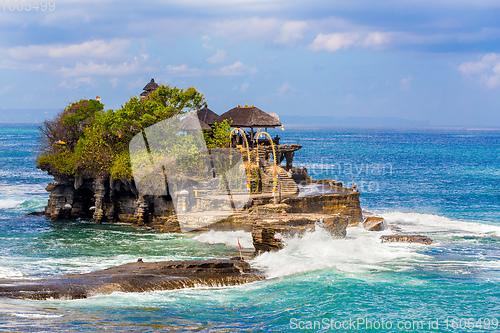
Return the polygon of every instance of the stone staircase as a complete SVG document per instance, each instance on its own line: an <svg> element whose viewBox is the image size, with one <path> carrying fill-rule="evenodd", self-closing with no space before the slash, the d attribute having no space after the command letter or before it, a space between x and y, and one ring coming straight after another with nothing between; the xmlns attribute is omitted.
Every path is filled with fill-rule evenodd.
<svg viewBox="0 0 500 333"><path fill-rule="evenodd" d="M290 174L284 169L278 165L278 184L276 190L276 195L279 195L279 191L281 190L281 196L292 196L298 194L299 190L298 186L292 178ZM273 183L273 171L272 164L268 164L264 165L262 175L262 193L272 193Z"/></svg>

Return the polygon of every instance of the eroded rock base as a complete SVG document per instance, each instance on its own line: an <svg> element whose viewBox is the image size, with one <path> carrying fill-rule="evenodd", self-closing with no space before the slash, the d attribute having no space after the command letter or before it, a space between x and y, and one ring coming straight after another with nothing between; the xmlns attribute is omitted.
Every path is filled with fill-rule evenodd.
<svg viewBox="0 0 500 333"><path fill-rule="evenodd" d="M429 245L433 243L432 239L426 236L422 235L408 235L399 234L395 235L387 235L381 236L381 239L382 243L391 242L398 242L415 243L419 243L427 245Z"/></svg>
<svg viewBox="0 0 500 333"><path fill-rule="evenodd" d="M218 287L242 284L261 280L265 278L258 270L252 269L248 263L236 258L228 260L191 260L185 261L145 262L139 261L85 274L73 274L50 279L30 280L0 280L0 296L4 297L43 300L51 298L80 299L100 294L110 294L114 292L140 292L199 287Z"/></svg>

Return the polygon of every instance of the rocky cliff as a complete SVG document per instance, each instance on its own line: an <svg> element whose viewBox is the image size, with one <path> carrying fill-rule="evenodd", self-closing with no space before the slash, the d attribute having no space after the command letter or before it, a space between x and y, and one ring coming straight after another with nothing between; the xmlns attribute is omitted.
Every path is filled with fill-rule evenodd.
<svg viewBox="0 0 500 333"><path fill-rule="evenodd" d="M252 233L256 252L274 250L281 248L281 242L274 237L276 233L283 235L303 232L308 229L312 229L320 225L331 233L333 237L345 237L348 224L357 224L363 220L359 199L359 192L352 189L342 187L341 183L330 180L322 180L321 184L329 188L333 193L300 197L295 195L283 198L280 204L274 204L270 193L252 195L245 209L208 226L193 231L198 232L209 230L245 230ZM139 194L133 181L103 177L99 178L69 177L53 173L54 179L46 188L50 195L45 211L46 217L54 220L84 218L93 219L96 223L109 222L123 222L155 229L165 232L181 232L170 196L146 196ZM298 183L319 183L308 177L305 169L295 169L292 176Z"/></svg>
<svg viewBox="0 0 500 333"><path fill-rule="evenodd" d="M46 190L50 193L48 203L45 209L45 216L53 220L83 218L93 219L96 223L107 222L125 222L141 226L146 225L150 227L171 232L180 232L179 224L175 222L175 216L172 202L169 196L143 196L137 192L134 182L126 179L112 179L108 177L91 179L82 177L71 177L54 174L54 182L48 184Z"/></svg>

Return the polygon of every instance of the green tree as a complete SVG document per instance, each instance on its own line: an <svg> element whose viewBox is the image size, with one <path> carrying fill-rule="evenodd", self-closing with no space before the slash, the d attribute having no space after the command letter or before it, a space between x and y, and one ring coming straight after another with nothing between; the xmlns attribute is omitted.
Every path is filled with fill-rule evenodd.
<svg viewBox="0 0 500 333"><path fill-rule="evenodd" d="M182 89L168 86L161 86L145 98L133 97L118 110L103 111L104 105L95 100L83 100L71 104L52 121L46 121L40 128L42 135L42 142L41 153L38 158L38 167L53 173L57 172L66 175L85 174L89 176L109 175L113 178L131 178L132 174L128 152L128 145L130 141L137 133L158 122L178 114L200 109L204 102L203 95L193 88Z"/></svg>

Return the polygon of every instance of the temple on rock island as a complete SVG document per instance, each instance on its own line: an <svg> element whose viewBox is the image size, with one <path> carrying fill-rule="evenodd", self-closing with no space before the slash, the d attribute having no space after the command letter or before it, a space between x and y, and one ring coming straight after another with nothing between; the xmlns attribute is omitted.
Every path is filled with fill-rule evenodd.
<svg viewBox="0 0 500 333"><path fill-rule="evenodd" d="M319 223L335 237L345 237L348 224L356 225L364 220L359 200L359 193L356 189L344 187L341 182L329 179L315 180L309 177L305 168L296 168L293 164L294 154L303 147L297 144L283 144L278 135L272 137L266 132L270 128L283 127L276 113L269 114L252 105L237 106L219 115L205 104L193 117L184 119L181 128L185 133L197 127L207 132L226 120L231 129L230 146L241 150L242 155L247 155L244 166L253 165L252 174L247 169L249 195L248 200L241 209L234 211L231 215L190 232L198 232L208 230L243 230L252 232L256 251L266 251L281 248L281 242L277 234L301 233L310 228L315 228ZM47 169L54 177L55 181L46 186L51 195L44 213L48 218L57 219L92 218L96 222L126 222L165 232L181 232L175 208L170 195L145 195L139 192L133 179L122 178L118 179L105 175L94 176L84 173L67 175ZM148 98L159 86L152 80L144 88L141 98ZM202 198L195 194L193 206L203 206ZM304 188L313 188L316 194L307 196L302 193Z"/></svg>

